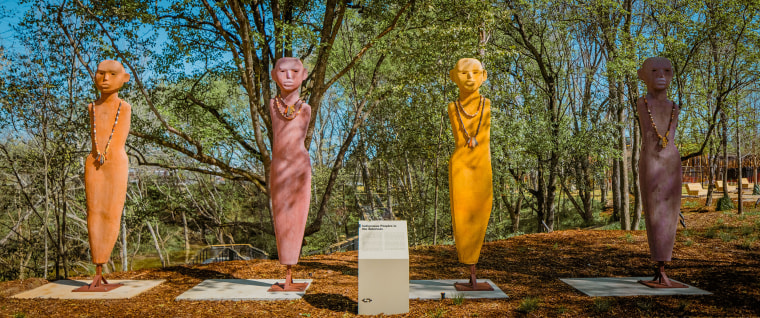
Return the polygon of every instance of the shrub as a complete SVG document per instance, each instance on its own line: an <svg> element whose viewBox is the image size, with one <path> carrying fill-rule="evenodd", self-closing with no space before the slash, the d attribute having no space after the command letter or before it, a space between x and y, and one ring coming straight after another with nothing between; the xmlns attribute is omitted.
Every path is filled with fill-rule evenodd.
<svg viewBox="0 0 760 318"><path fill-rule="evenodd" d="M729 211L734 209L734 205L730 197L728 196L724 196L718 200L716 204L716 211Z"/></svg>
<svg viewBox="0 0 760 318"><path fill-rule="evenodd" d="M600 298L596 298L594 301L593 308L594 311L600 313L606 312L610 311L610 310L612 306L612 302L609 300Z"/></svg>
<svg viewBox="0 0 760 318"><path fill-rule="evenodd" d="M540 300L538 297L526 297L521 301L519 306L517 309L518 312L527 313L529 313L538 309L539 308Z"/></svg>

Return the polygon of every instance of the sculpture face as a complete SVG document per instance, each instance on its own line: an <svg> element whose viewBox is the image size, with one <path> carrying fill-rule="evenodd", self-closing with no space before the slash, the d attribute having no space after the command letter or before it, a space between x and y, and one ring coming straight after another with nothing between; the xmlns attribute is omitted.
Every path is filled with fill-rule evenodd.
<svg viewBox="0 0 760 318"><path fill-rule="evenodd" d="M450 79L455 82L461 92L468 93L476 92L482 84L487 78L487 73L483 68L481 63L477 59L467 58L463 58L458 61L454 69L450 70Z"/></svg>
<svg viewBox="0 0 760 318"><path fill-rule="evenodd" d="M106 60L99 63L95 76L95 85L100 92L108 94L116 92L130 79L130 75L125 70L121 63L111 60Z"/></svg>
<svg viewBox="0 0 760 318"><path fill-rule="evenodd" d="M307 76L307 72L302 63L299 59L286 57L287 58L279 58L271 72L271 75L273 79L284 93L294 91L298 89Z"/></svg>
<svg viewBox="0 0 760 318"><path fill-rule="evenodd" d="M668 59L660 57L654 57L646 59L638 71L639 80L640 79L645 82L645 83L649 91L659 91L666 90L669 86L673 78L673 71L671 62Z"/></svg>

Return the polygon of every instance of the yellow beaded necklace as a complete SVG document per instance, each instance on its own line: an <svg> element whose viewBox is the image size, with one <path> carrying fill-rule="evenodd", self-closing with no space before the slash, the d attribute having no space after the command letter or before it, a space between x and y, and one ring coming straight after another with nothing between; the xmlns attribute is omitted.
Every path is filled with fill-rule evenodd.
<svg viewBox="0 0 760 318"><path fill-rule="evenodd" d="M645 106L650 118L651 124L654 130L658 137L660 146L664 149L667 145L669 141L668 136L673 122L675 111L675 105L671 100L672 107L670 119L669 123L668 128L664 136L659 133L657 128L653 117L650 110L646 96L644 98Z"/></svg>

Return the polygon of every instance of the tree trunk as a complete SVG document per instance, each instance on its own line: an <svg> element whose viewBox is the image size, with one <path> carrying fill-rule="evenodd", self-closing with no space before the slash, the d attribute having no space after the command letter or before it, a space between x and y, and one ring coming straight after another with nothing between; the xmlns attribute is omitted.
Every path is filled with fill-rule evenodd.
<svg viewBox="0 0 760 318"><path fill-rule="evenodd" d="M617 84L616 96L618 107L617 117L618 123L618 144L621 154L621 159L618 167L620 170L619 176L620 180L620 207L621 229L626 230L631 230L630 201L630 194L628 178L628 161L625 131L626 126L624 113L625 109L623 101L623 94L621 91L623 85Z"/></svg>
<svg viewBox="0 0 760 318"><path fill-rule="evenodd" d="M620 178L619 159L613 159L612 174L612 185L613 207L612 220L615 221L619 219L621 206L620 182Z"/></svg>
<svg viewBox="0 0 760 318"><path fill-rule="evenodd" d="M721 144L723 152L723 163L724 161L722 177L723 185L723 193L724 197L729 197L728 190L728 160L727 147L728 125L727 120L725 112L721 110L722 134Z"/></svg>
<svg viewBox="0 0 760 318"><path fill-rule="evenodd" d="M146 220L146 223L151 234L154 244L154 246L160 259L162 266L162 267L166 267L166 263L163 255L160 248L157 236L152 226L148 220Z"/></svg>
<svg viewBox="0 0 760 318"><path fill-rule="evenodd" d="M643 203L642 204L639 176L639 169L638 164L640 157L640 140L641 138L638 120L635 120L632 130L633 139L631 160L632 180L633 184L632 187L634 198L634 218L632 226L632 230L639 230L642 215Z"/></svg>
<svg viewBox="0 0 760 318"><path fill-rule="evenodd" d="M127 239L126 216L126 209L123 209L121 221L121 265L122 271L128 271L128 258Z"/></svg>
<svg viewBox="0 0 760 318"><path fill-rule="evenodd" d="M606 171L603 170L603 172L601 176L601 180L599 180L600 192L600 204L602 209L606 208L607 206L607 198L608 180Z"/></svg>
<svg viewBox="0 0 760 318"><path fill-rule="evenodd" d="M737 177L738 201L737 207L738 211L737 211L740 216L743 212L742 203L743 196L742 171L741 142L741 138L739 121L737 117L736 124L736 145L737 149L736 151L738 163L737 164L738 173ZM739 116L738 101L737 103L737 116Z"/></svg>
<svg viewBox="0 0 760 318"><path fill-rule="evenodd" d="M708 174L708 189L705 206L711 206L712 204L715 187L714 186L716 177L717 169L717 155L718 151L715 148L715 143L711 138L709 151L707 156Z"/></svg>
<svg viewBox="0 0 760 318"><path fill-rule="evenodd" d="M437 240L439 228L438 225L439 213L438 215L439 205L439 187L440 189L439 180L439 160L440 152L442 141L441 139L444 125L445 117L444 115L440 116L439 131L438 139L435 156L434 179L435 184L434 193L434 231L433 244L437 246Z"/></svg>

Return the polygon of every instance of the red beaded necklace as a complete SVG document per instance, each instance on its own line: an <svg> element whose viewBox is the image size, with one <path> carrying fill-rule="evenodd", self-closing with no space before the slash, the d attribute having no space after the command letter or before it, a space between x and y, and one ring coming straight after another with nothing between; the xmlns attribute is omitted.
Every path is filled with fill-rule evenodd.
<svg viewBox="0 0 760 318"><path fill-rule="evenodd" d="M305 102L299 98L293 105L287 105L278 93L275 99L276 103L276 107L278 111L284 119L288 120L292 120L298 116L303 109L302 104ZM297 111L295 110L296 106L300 106Z"/></svg>

